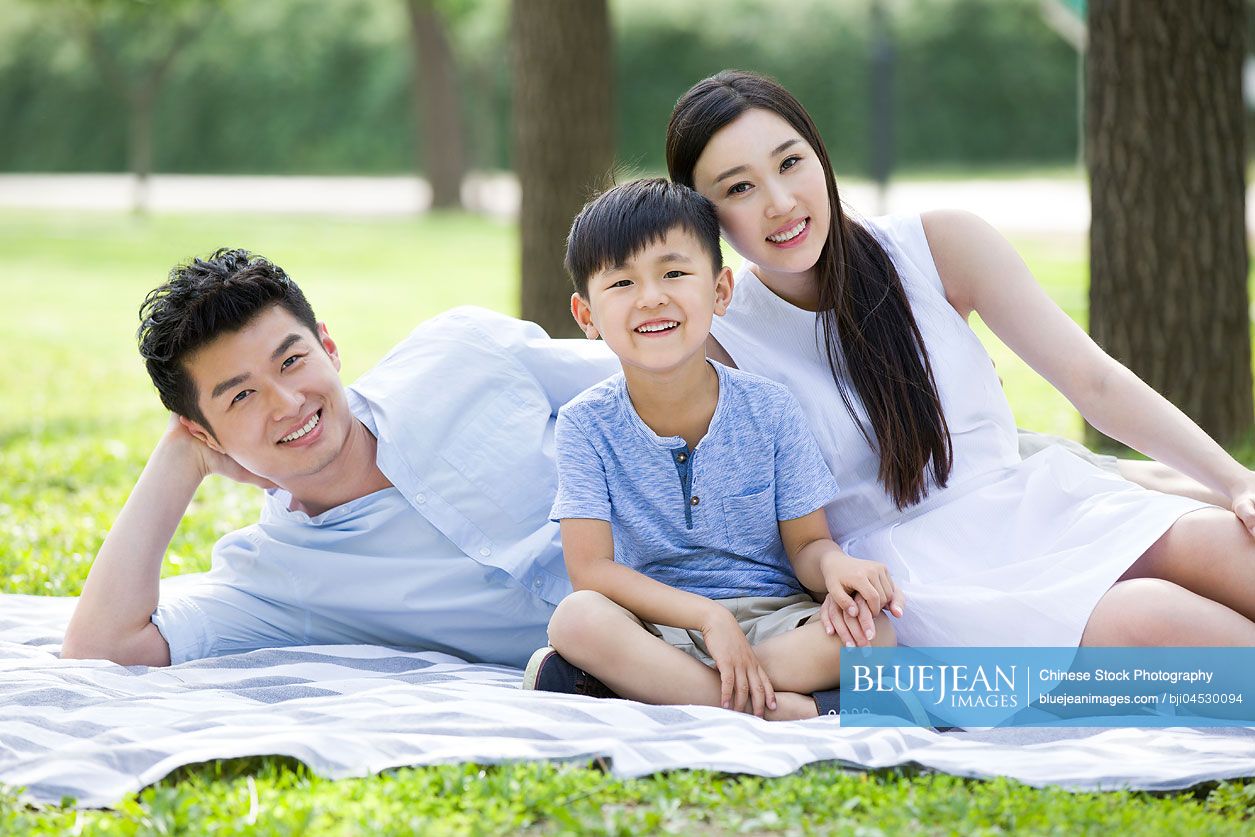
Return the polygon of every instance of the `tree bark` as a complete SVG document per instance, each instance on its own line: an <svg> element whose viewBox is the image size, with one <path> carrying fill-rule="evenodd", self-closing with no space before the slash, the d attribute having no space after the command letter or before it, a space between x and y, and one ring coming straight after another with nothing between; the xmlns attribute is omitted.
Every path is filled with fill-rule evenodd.
<svg viewBox="0 0 1255 837"><path fill-rule="evenodd" d="M432 0L406 0L411 28L411 43L414 51L412 92L415 104L416 133L422 133L422 154L416 154L416 160L426 175L432 190L432 209L457 209L462 207L461 187L466 171L465 145L456 66L443 21Z"/></svg>
<svg viewBox="0 0 1255 837"><path fill-rule="evenodd" d="M511 27L514 95L513 110L514 142L513 166L521 187L520 224L522 281L522 317L540 323L551 335L576 336L580 335L569 313L570 282L563 268L564 243L573 216L595 191L609 182L613 162L612 41L606 0L513 0Z"/></svg>
<svg viewBox="0 0 1255 837"><path fill-rule="evenodd" d="M1233 441L1252 424L1252 385L1245 218L1245 155L1241 72L1244 53L1245 9L1243 0L1182 3L1177 0L1089 0L1088 11L1089 50L1086 67L1086 134L1092 208L1091 237L1090 331L1100 345L1222 441ZM1103 439L1090 427L1091 441Z"/></svg>
<svg viewBox="0 0 1255 837"><path fill-rule="evenodd" d="M194 38L205 19L212 15L214 9L206 8L200 16L175 28L157 55L146 64L141 64L129 72L122 62L107 45L101 29L102 22L99 11L79 17L78 25L101 77L127 109L127 156L128 168L133 177L132 210L137 215L147 214L149 206L149 181L153 168L153 123L157 99L173 64L187 44Z"/></svg>

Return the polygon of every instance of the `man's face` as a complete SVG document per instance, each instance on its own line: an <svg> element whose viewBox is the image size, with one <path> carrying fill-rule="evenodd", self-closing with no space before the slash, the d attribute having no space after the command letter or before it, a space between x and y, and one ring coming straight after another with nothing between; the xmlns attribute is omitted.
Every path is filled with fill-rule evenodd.
<svg viewBox="0 0 1255 837"><path fill-rule="evenodd" d="M198 404L214 433L194 422L189 423L191 431L214 450L227 455L248 470L290 490L294 482L315 475L332 463L342 451L353 421L339 377L340 361L335 343L331 339L324 324L319 323L317 336L282 307L274 304L237 332L224 334L189 356L184 364L196 386Z"/></svg>

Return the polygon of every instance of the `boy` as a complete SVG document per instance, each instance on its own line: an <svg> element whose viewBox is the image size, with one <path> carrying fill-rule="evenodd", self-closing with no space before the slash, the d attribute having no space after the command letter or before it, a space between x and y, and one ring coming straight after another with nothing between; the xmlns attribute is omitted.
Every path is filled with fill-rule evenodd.
<svg viewBox="0 0 1255 837"><path fill-rule="evenodd" d="M893 644L893 632L881 609L900 615L902 598L883 565L849 557L831 540L823 510L838 488L807 429L800 408L782 385L707 361L705 347L712 316L725 313L732 291L732 273L722 265L716 212L708 200L684 187L656 178L615 187L584 207L572 224L565 261L576 286L571 312L590 340L600 336L621 361L623 373L589 389L560 410L555 431L560 484L550 518L560 521L567 569L576 592L562 601L548 628L552 647L534 654L524 687L561 689L546 672L576 665L621 696L648 702L720 705L771 719L805 718L834 711L841 644ZM830 591L823 613L807 590ZM853 592L865 599L863 622Z"/></svg>

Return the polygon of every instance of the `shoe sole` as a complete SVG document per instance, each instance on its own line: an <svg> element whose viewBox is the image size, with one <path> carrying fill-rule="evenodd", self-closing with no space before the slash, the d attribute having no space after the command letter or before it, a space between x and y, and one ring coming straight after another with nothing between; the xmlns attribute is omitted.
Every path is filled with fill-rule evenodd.
<svg viewBox="0 0 1255 837"><path fill-rule="evenodd" d="M554 649L550 646L545 646L533 652L525 668L521 689L526 690L535 690L537 680L540 672L541 666L544 661L550 654L554 653Z"/></svg>

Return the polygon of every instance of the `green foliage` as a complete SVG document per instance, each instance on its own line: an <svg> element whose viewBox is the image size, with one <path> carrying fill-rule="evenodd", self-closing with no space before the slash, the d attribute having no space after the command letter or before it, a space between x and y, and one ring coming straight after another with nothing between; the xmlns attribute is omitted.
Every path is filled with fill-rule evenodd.
<svg viewBox="0 0 1255 837"><path fill-rule="evenodd" d="M411 170L415 158L408 31L402 0L268 0L264 3L228 3L181 53L158 102L155 135L156 170L178 172L393 173ZM664 124L676 99L692 83L727 66L772 73L793 90L814 114L839 171L866 172L870 147L868 0L711 0L689 3L660 0L612 2L616 38L618 159L629 169L661 171ZM1076 147L1076 56L1041 20L1036 0L886 0L895 39L895 141L897 164L908 167L953 163L1060 162L1073 158ZM123 171L125 113L91 65L64 17L28 0L0 1L0 170ZM510 78L506 56L509 0L442 0L437 6L448 23L459 70L472 164L480 169L509 167ZM145 27L133 27L132 39L141 46L153 37ZM167 8L162 4L115 0L133 6Z"/></svg>
<svg viewBox="0 0 1255 837"><path fill-rule="evenodd" d="M397 221L265 217L0 214L0 355L7 360L0 391L0 572L5 592L77 594L94 553L165 422L134 351L137 303L176 261L226 245L251 247L277 260L298 280L340 344L347 381L364 371L417 322L455 304L478 304L511 313L517 312L516 229L459 214ZM1073 794L1058 788L1033 789L1009 780L977 781L907 770L852 772L833 764L813 766L778 780L691 771L622 781L580 764L446 765L329 781L290 759L272 757L208 763L185 768L108 811L32 810L19 803L16 790L0 791L0 834L307 834L666 833L1144 833L1249 833L1255 810L1255 783L1234 781L1173 795L1122 792ZM203 486L167 557L166 575L206 569L212 544L223 531L256 520L256 491L222 481ZM1020 242L1025 256L1050 292L1074 317L1084 318L1083 241L1068 239ZM1035 378L998 346L991 345L1022 423L1076 436L1076 413L1043 395Z"/></svg>
<svg viewBox="0 0 1255 837"><path fill-rule="evenodd" d="M115 812L33 811L22 809L13 798L0 796L0 831L12 835L67 832L78 823L86 834L156 834L289 835L580 833L615 835L719 833L963 834L1248 833L1255 808L1255 784L1225 782L1197 793L1166 796L1132 792L1074 793L1058 788L1034 789L1003 778L985 782L906 770L849 771L832 764L815 765L778 780L689 770L630 780L615 779L594 768L576 764L447 765L390 771L375 777L332 781L318 778L297 762L275 758L212 763L184 770L124 801Z"/></svg>

